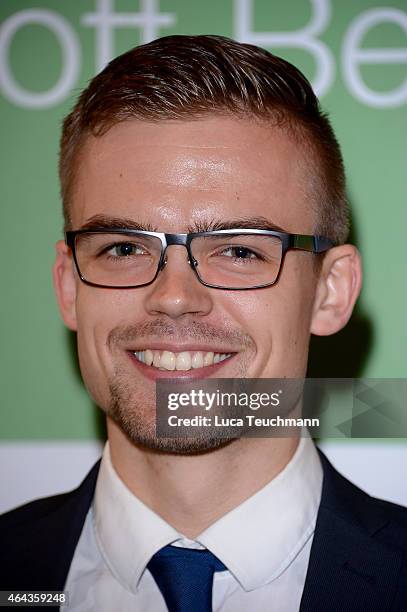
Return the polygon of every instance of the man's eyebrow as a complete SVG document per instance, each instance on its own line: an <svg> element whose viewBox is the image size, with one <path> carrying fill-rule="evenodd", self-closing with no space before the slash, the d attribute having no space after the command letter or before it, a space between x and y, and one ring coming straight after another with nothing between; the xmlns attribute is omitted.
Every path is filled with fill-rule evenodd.
<svg viewBox="0 0 407 612"><path fill-rule="evenodd" d="M232 229L241 229L245 228L286 232L286 230L265 217L261 216L245 217L233 218L229 220L218 220L214 219L208 220L201 220L189 225L185 231L189 233L225 230ZM161 231L149 223L142 223L126 217L116 217L102 214L98 214L89 218L79 229L89 231L99 230L130 229L141 231Z"/></svg>
<svg viewBox="0 0 407 612"><path fill-rule="evenodd" d="M283 232L288 231L273 222L273 221L262 216L252 216L246 217L233 218L227 221L221 220L200 221L193 224L188 227L188 232L196 232L215 231L233 229L256 229L274 231L279 231Z"/></svg>
<svg viewBox="0 0 407 612"><path fill-rule="evenodd" d="M101 230L105 230L107 231L115 229L131 229L141 231L159 231L148 223L141 223L125 217L117 217L100 214L96 214L88 219L79 229L87 231Z"/></svg>

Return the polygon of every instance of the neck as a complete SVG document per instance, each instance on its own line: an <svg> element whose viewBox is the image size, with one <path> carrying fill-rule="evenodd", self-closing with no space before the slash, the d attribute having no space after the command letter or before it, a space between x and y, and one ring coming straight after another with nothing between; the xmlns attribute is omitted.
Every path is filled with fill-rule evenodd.
<svg viewBox="0 0 407 612"><path fill-rule="evenodd" d="M236 440L221 448L199 455L179 455L156 452L133 445L114 422L108 418L107 426L112 464L116 472L130 491L174 528L187 537L193 539L210 525L258 491L279 474L291 459L298 445L298 438L244 438Z"/></svg>

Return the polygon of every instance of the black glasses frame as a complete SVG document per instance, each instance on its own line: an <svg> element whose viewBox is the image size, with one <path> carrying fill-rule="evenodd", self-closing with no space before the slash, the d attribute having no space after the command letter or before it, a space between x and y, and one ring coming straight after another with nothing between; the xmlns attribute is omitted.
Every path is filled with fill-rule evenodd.
<svg viewBox="0 0 407 612"><path fill-rule="evenodd" d="M168 233L145 231L124 228L118 229L106 229L83 230L69 231L65 232L65 242L72 252L76 268L81 281L88 285L97 287L115 289L129 289L147 286L153 283L167 262L166 253L167 247L173 245L184 246L187 250L189 263L200 283L207 287L228 290L247 290L258 289L273 286L279 279L286 253L289 250L296 249L318 254L325 252L334 246L334 242L324 236L295 234L271 230L253 229L233 229L188 233ZM227 287L206 283L201 277L198 270L198 263L193 257L191 251L191 242L196 237L223 235L241 235L244 234L254 234L278 237L282 244L282 252L279 270L274 282L248 287ZM75 237L82 234L98 234L96 233L127 235L141 235L159 238L162 246L161 255L158 263L156 272L152 280L147 283L125 286L116 286L94 283L83 277L76 256Z"/></svg>

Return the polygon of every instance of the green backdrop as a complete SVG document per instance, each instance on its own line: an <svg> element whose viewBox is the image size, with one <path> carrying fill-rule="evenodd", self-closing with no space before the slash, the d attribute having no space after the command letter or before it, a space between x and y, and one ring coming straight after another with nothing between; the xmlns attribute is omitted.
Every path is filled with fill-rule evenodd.
<svg viewBox="0 0 407 612"><path fill-rule="evenodd" d="M4 439L92 438L100 433L100 422L82 385L74 358L74 339L60 322L53 291L50 271L54 255L53 245L63 232L57 173L58 140L61 122L80 90L110 57L158 36L176 33L208 33L223 34L265 46L299 66L316 87L324 107L330 115L343 150L354 222L352 238L363 252L365 279L359 306L349 326L335 338L318 339L312 345L310 374L326 376L406 377L407 337L406 231L407 223L406 188L407 106L407 9L405 0L374 2L370 0L293 0L283 3L276 0L115 0L1 0L0 8L1 218L1 365L2 391L0 436Z"/></svg>

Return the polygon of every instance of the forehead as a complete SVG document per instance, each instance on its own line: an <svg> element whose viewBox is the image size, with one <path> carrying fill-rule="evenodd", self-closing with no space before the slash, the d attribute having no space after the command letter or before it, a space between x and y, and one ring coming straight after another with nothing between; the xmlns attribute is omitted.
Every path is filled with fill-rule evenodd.
<svg viewBox="0 0 407 612"><path fill-rule="evenodd" d="M305 153L300 145L282 129L246 119L223 117L210 117L192 121L164 121L155 123L133 120L117 124L101 137L89 137L82 149L75 178L71 214L74 228L79 228L95 215L101 215L128 218L161 231L173 232L215 221L225 222L229 219L263 216L275 225L294 232L312 232L314 224L310 194L310 174Z"/></svg>

